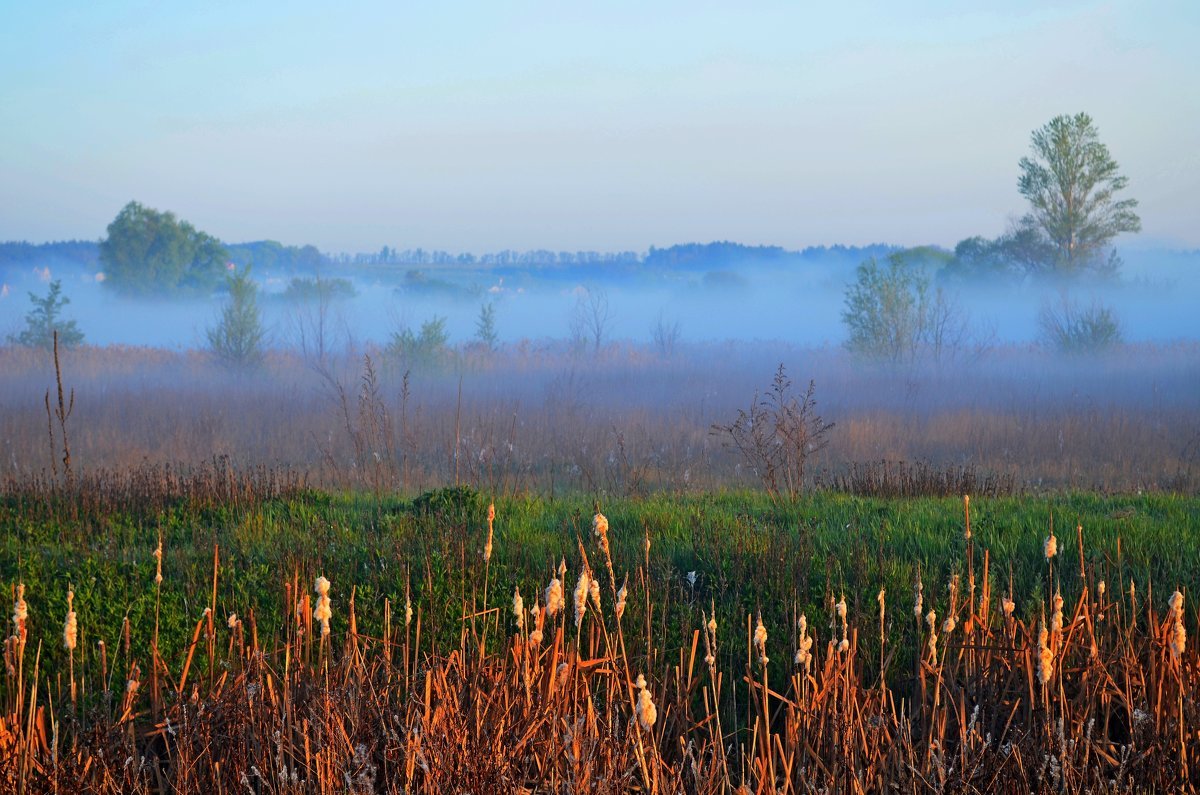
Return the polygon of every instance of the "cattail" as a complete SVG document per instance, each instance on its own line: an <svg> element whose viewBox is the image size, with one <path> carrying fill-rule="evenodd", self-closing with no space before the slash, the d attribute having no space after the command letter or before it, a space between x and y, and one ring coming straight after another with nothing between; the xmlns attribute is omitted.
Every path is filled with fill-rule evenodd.
<svg viewBox="0 0 1200 795"><path fill-rule="evenodd" d="M808 636L807 618L803 613L798 620L798 628L799 632L797 649L794 660L795 664L804 667L807 675L810 668L812 660L812 655L810 651L813 644L813 639Z"/></svg>
<svg viewBox="0 0 1200 795"><path fill-rule="evenodd" d="M1043 621L1039 633L1039 638L1038 642L1039 648L1038 677L1040 682L1045 685L1049 682L1053 675L1053 668L1054 654L1048 644L1048 638L1049 634Z"/></svg>
<svg viewBox="0 0 1200 795"><path fill-rule="evenodd" d="M925 620L929 630L929 636L928 647L932 658L936 661L937 649L937 641L938 637L936 633L936 613L932 608L925 617Z"/></svg>
<svg viewBox="0 0 1200 795"><path fill-rule="evenodd" d="M545 592L545 611L547 616L552 618L557 612L562 609L564 596L561 581L557 578L553 578Z"/></svg>
<svg viewBox="0 0 1200 795"><path fill-rule="evenodd" d="M657 711L646 685L644 676L639 674L636 685L639 691L636 705L638 722L642 729L649 732L656 721Z"/></svg>
<svg viewBox="0 0 1200 795"><path fill-rule="evenodd" d="M1063 627L1063 618L1062 609L1064 601L1060 593L1056 593L1052 601L1053 608L1051 618L1051 633L1052 637L1056 637L1061 634Z"/></svg>
<svg viewBox="0 0 1200 795"><path fill-rule="evenodd" d="M591 579L586 569L581 572L574 594L575 614L575 622L577 627L580 627L587 608L587 601L591 583Z"/></svg>
<svg viewBox="0 0 1200 795"><path fill-rule="evenodd" d="M936 614L935 610L931 609L925 617L926 622L930 631L934 631L936 624Z"/></svg>
<svg viewBox="0 0 1200 795"><path fill-rule="evenodd" d="M956 620L953 615L949 615L944 621L942 627L944 633L949 633L953 632L956 626Z"/></svg>
<svg viewBox="0 0 1200 795"><path fill-rule="evenodd" d="M704 626L704 634L706 649L705 663L712 669L715 667L716 635L717 623L714 617L710 617Z"/></svg>
<svg viewBox="0 0 1200 795"><path fill-rule="evenodd" d="M513 606L513 612L518 630L522 629L524 625L524 612L523 599L518 588L514 589Z"/></svg>
<svg viewBox="0 0 1200 795"><path fill-rule="evenodd" d="M761 612L757 618L757 622L753 637L753 643L760 653L760 661L764 667L768 664L769 660L766 654L766 645L768 633L762 621Z"/></svg>
<svg viewBox="0 0 1200 795"><path fill-rule="evenodd" d="M879 605L879 613L881 625L883 624L885 616L885 609L886 589L881 588L877 596L877 601Z"/></svg>
<svg viewBox="0 0 1200 795"><path fill-rule="evenodd" d="M838 618L843 622L846 622L847 610L847 606L844 595L840 599L836 604L835 607Z"/></svg>
<svg viewBox="0 0 1200 795"><path fill-rule="evenodd" d="M1171 636L1170 647L1174 657L1179 660L1186 648L1186 630L1183 620L1183 606L1184 598L1180 591L1176 590L1169 599L1169 612L1174 621Z"/></svg>
<svg viewBox="0 0 1200 795"><path fill-rule="evenodd" d="M495 515L495 509L494 504L489 504L487 515L487 521L488 529L487 536L483 552L483 556L485 563L489 562L492 555L493 547L493 526Z"/></svg>
<svg viewBox="0 0 1200 795"><path fill-rule="evenodd" d="M618 621L620 621L626 608L627 590L627 586L628 576L626 576L622 586L617 593L617 599L615 607L615 614Z"/></svg>
<svg viewBox="0 0 1200 795"><path fill-rule="evenodd" d="M405 607L405 621L406 627L412 624L414 612L410 598L406 594Z"/></svg>
<svg viewBox="0 0 1200 795"><path fill-rule="evenodd" d="M970 523L969 504L970 500L969 495L963 495L964 512L966 517L965 530L965 540L970 541L972 536Z"/></svg>
<svg viewBox="0 0 1200 795"><path fill-rule="evenodd" d="M1015 602L1006 595L1002 600L1002 610L1006 619L1010 619L1015 609Z"/></svg>
<svg viewBox="0 0 1200 795"><path fill-rule="evenodd" d="M556 669L556 676L557 686L561 688L565 687L569 680L569 665L565 662L561 662Z"/></svg>
<svg viewBox="0 0 1200 795"><path fill-rule="evenodd" d="M1185 651L1187 638L1186 629L1181 618L1175 622L1170 643L1170 647L1174 657L1178 660Z"/></svg>
<svg viewBox="0 0 1200 795"><path fill-rule="evenodd" d="M154 551L153 555L156 561L156 575L154 580L156 585L161 585L163 580L162 571L162 564L163 548L161 536L160 536L157 547Z"/></svg>
<svg viewBox="0 0 1200 795"><path fill-rule="evenodd" d="M17 595L15 600L12 620L15 626L15 632L23 638L25 634L25 627L28 616L28 608L24 598L26 587L23 583L17 585Z"/></svg>
<svg viewBox="0 0 1200 795"><path fill-rule="evenodd" d="M1106 590L1106 582L1102 579L1097 585L1097 592L1099 597L1103 598Z"/></svg>
<svg viewBox="0 0 1200 795"><path fill-rule="evenodd" d="M536 646L540 644L543 638L543 634L540 626L543 619L541 618L542 608L537 604L535 596L535 604L530 611L535 627L529 636L529 643Z"/></svg>
<svg viewBox="0 0 1200 795"><path fill-rule="evenodd" d="M918 625L923 615L923 585L919 576L915 587L914 610Z"/></svg>
<svg viewBox="0 0 1200 795"><path fill-rule="evenodd" d="M330 581L320 575L315 582L314 589L318 596L317 603L313 611L313 619L321 624L321 634L323 638L331 633L329 624L332 614L330 597L328 595L330 587Z"/></svg>
<svg viewBox="0 0 1200 795"><path fill-rule="evenodd" d="M601 591L598 579L593 577L590 581L589 586L589 594L595 609L600 610Z"/></svg>
<svg viewBox="0 0 1200 795"><path fill-rule="evenodd" d="M1048 562L1057 554L1057 539L1052 532L1044 541L1044 555Z"/></svg>
<svg viewBox="0 0 1200 795"><path fill-rule="evenodd" d="M236 613L231 613L227 620L227 625L230 630L235 630L239 622L239 620Z"/></svg>
<svg viewBox="0 0 1200 795"><path fill-rule="evenodd" d="M593 532L602 550L606 556L610 556L610 548L607 535L609 528L609 524L607 519L602 513L598 512L593 516Z"/></svg>
<svg viewBox="0 0 1200 795"><path fill-rule="evenodd" d="M644 539L644 553L646 558L648 559L651 547L651 543L648 531L648 527L645 532Z"/></svg>
<svg viewBox="0 0 1200 795"><path fill-rule="evenodd" d="M73 609L73 602L74 594L72 589L69 589L67 595L68 609L64 625L63 636L63 640L64 648L69 652L73 652L77 644L77 620L76 613Z"/></svg>

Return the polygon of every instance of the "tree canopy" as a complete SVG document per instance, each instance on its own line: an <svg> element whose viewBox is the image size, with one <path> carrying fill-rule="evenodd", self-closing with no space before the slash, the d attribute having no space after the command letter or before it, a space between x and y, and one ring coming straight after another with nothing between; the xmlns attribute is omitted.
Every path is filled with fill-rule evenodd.
<svg viewBox="0 0 1200 795"><path fill-rule="evenodd" d="M1073 116L1059 115L1031 135L1031 156L1020 159L1019 192L1030 202L1030 211L1021 222L1025 229L1038 231L1053 248L1054 258L1042 264L1042 271L1071 277L1087 270L1105 270L1111 263L1107 250L1111 241L1120 233L1141 231L1140 219L1134 211L1138 202L1132 198L1118 199L1117 194L1127 187L1128 179L1118 172L1118 165L1100 139L1093 121L1085 112Z"/></svg>
<svg viewBox="0 0 1200 795"><path fill-rule="evenodd" d="M31 292L29 296L34 307L26 316L26 327L20 334L8 337L10 341L22 345L49 349L53 347L54 332L57 331L60 343L66 347L73 347L83 343L84 335L78 328L74 320L66 321L59 317L63 306L70 303L70 299L61 295L61 280L55 280L50 285L46 297L42 298Z"/></svg>
<svg viewBox="0 0 1200 795"><path fill-rule="evenodd" d="M208 294L221 282L228 253L224 245L217 239L176 218L172 212L161 212L130 201L107 228L107 238L100 243L100 258L105 270L105 284L118 291L130 295Z"/></svg>

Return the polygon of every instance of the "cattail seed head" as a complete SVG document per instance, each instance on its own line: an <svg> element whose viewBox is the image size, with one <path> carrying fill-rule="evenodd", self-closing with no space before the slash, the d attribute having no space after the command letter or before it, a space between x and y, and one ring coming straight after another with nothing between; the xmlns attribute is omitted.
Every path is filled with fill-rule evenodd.
<svg viewBox="0 0 1200 795"><path fill-rule="evenodd" d="M762 621L761 614L758 614L756 626L753 637L753 643L760 653L760 661L764 667L768 664L769 660L766 654L766 645L768 634L766 629Z"/></svg>
<svg viewBox="0 0 1200 795"><path fill-rule="evenodd" d="M587 609L587 603L591 582L589 575L586 569L581 572L574 594L575 614L575 623L578 628L581 624Z"/></svg>
<svg viewBox="0 0 1200 795"><path fill-rule="evenodd" d="M639 681L642 682L643 686L639 691L637 699L637 719L639 724L643 730L649 732L656 721L657 715L657 711L650 694L649 690L644 687L644 680L639 674Z"/></svg>
<svg viewBox="0 0 1200 795"><path fill-rule="evenodd" d="M564 595L561 581L557 577L552 579L545 592L545 612L548 617L552 617L563 608Z"/></svg>
<svg viewBox="0 0 1200 795"><path fill-rule="evenodd" d="M622 617L626 607L627 593L627 583L628 577L626 576L622 586L617 593L617 601L615 607L615 612L618 622Z"/></svg>
<svg viewBox="0 0 1200 795"><path fill-rule="evenodd" d="M1044 541L1044 556L1048 561L1054 557L1057 553L1057 539L1052 532Z"/></svg>
<svg viewBox="0 0 1200 795"><path fill-rule="evenodd" d="M161 538L160 538L157 546L153 553L153 555L156 560L156 569L155 584L160 585L163 579L162 574L162 567L163 547Z"/></svg>
<svg viewBox="0 0 1200 795"><path fill-rule="evenodd" d="M1001 601L1003 614L1007 618L1011 618L1012 615L1015 609L1015 602L1009 597L1005 596Z"/></svg>
<svg viewBox="0 0 1200 795"><path fill-rule="evenodd" d="M1183 605L1184 598L1180 591L1176 590L1172 594L1168 602L1169 609L1172 616L1177 617L1182 615Z"/></svg>
<svg viewBox="0 0 1200 795"><path fill-rule="evenodd" d="M24 595L27 587L22 583L17 585L17 593L14 605L12 620L19 633L24 633L26 622L28 618L28 606L24 599Z"/></svg>
<svg viewBox="0 0 1200 795"><path fill-rule="evenodd" d="M920 621L923 615L923 585L919 577L915 586L914 609L914 614L919 624Z"/></svg>
<svg viewBox="0 0 1200 795"><path fill-rule="evenodd" d="M1103 597L1105 593L1106 589L1106 582L1102 579L1097 585L1097 590L1098 596Z"/></svg>
<svg viewBox="0 0 1200 795"><path fill-rule="evenodd" d="M1175 622L1171 636L1170 647L1174 657L1179 660L1186 648L1187 632L1181 617Z"/></svg>
<svg viewBox="0 0 1200 795"><path fill-rule="evenodd" d="M847 614L847 606L844 595L840 599L836 604L835 607L838 618L845 622Z"/></svg>
<svg viewBox="0 0 1200 795"><path fill-rule="evenodd" d="M67 597L68 609L64 625L63 638L64 648L69 652L73 652L77 644L77 620L76 613L73 609L73 603L74 593L69 588Z"/></svg>
<svg viewBox="0 0 1200 795"><path fill-rule="evenodd" d="M934 631L936 624L936 613L932 608L928 613L925 618L927 624L930 631Z"/></svg>
<svg viewBox="0 0 1200 795"><path fill-rule="evenodd" d="M323 638L330 634L330 620L332 615L331 602L329 595L330 581L323 576L319 576L315 581L314 589L318 596L317 603L313 610L313 619L321 624L321 634Z"/></svg>
<svg viewBox="0 0 1200 795"><path fill-rule="evenodd" d="M517 629L523 628L524 622L524 612L523 599L518 588L514 589L513 606L513 613L516 620Z"/></svg>
<svg viewBox="0 0 1200 795"><path fill-rule="evenodd" d="M944 620L942 627L944 633L949 633L953 632L956 626L955 616L951 615Z"/></svg>
<svg viewBox="0 0 1200 795"><path fill-rule="evenodd" d="M236 629L239 623L239 621L236 612L230 614L227 620L227 626L231 631Z"/></svg>

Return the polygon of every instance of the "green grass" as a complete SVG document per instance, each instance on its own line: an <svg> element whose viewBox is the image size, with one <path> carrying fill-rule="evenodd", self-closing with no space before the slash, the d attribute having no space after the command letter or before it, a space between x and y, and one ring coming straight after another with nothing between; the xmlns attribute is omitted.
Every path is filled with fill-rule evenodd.
<svg viewBox="0 0 1200 795"><path fill-rule="evenodd" d="M335 634L343 628L352 587L360 632L379 633L385 597L392 600L394 621L402 621L406 579L410 578L414 605L422 614L425 636L440 645L457 641L463 613L482 606L486 496L464 489L435 492L410 500L317 492L240 509L171 509L149 518L126 512L85 527L55 520L30 521L0 497L0 573L7 584L26 583L33 641L41 641L48 671L65 660L60 641L68 584L73 584L84 653L92 654L99 638L116 650L123 618L131 623L133 655L146 671L155 610L153 549L161 532L165 545L160 644L165 659L176 666L211 595L213 546L220 545L217 616L256 614L260 638L271 638L289 612L284 589L295 575L306 592L319 573L333 581ZM962 505L959 499L880 500L820 493L792 505L776 505L760 493L735 493L604 500L618 582L628 571L633 592L625 622L644 630L647 612L635 584L646 532L652 541L649 574L654 642L662 654L689 643L703 610L714 604L722 628L744 627L747 615L761 610L782 668L790 659L795 610L804 610L822 643L829 639L829 599L845 594L868 651L878 632L876 593L887 588L890 643L910 648L913 633L912 588L919 570L925 585L925 608L946 611L948 578L960 572L964 598L967 591ZM1200 576L1200 498L1163 495L1125 496L1071 495L972 500L976 574L981 577L984 549L990 552L993 600L1008 592L1010 567L1019 614L1036 617L1048 588L1042 545L1053 517L1061 552L1055 560L1057 583L1069 600L1082 587L1075 526L1082 523L1089 579L1107 578L1111 594L1126 592L1132 576L1143 599L1152 581L1156 603ZM546 586L553 566L565 557L569 591L580 571L579 538L609 591L591 531L592 499L581 496L553 500L537 497L498 500L489 604L500 607L500 629L513 631L508 609L514 587L519 586L528 606ZM745 641L723 629L723 655L744 654ZM694 589L685 579L688 571L698 572Z"/></svg>

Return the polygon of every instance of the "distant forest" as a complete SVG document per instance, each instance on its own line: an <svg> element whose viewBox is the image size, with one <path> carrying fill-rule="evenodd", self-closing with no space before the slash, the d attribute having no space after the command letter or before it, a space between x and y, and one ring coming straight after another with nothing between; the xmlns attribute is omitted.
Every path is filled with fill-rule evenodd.
<svg viewBox="0 0 1200 795"><path fill-rule="evenodd" d="M292 247L270 240L226 245L229 261L240 267L252 263L258 273L313 274L329 268L393 266L406 269L418 266L483 268L499 272L562 271L566 275L592 274L613 276L634 271L668 271L701 272L746 266L786 267L810 263L853 267L869 257L883 257L899 249L882 243L862 247L834 245L791 250L776 246L749 246L731 242L691 243L661 248L651 247L647 253L579 251L571 252L505 250L481 254L454 254L440 250L384 248L375 253L327 254L310 245ZM34 268L101 271L98 242L75 240L37 244L25 242L0 242L0 277Z"/></svg>

